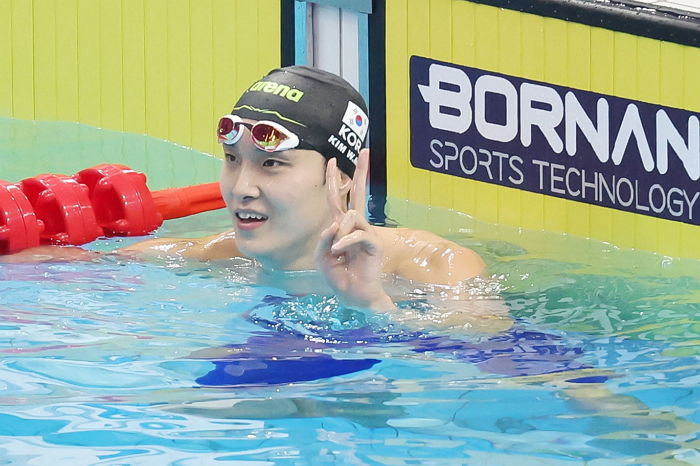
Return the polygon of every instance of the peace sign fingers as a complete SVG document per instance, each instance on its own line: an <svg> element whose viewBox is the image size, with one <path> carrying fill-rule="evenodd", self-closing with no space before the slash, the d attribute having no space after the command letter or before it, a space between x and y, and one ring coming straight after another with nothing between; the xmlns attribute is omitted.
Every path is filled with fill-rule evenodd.
<svg viewBox="0 0 700 466"><path fill-rule="evenodd" d="M369 149L362 149L359 154L358 161L353 178L350 199L350 208L355 210L360 214L359 218L366 218L366 189L369 167Z"/></svg>
<svg viewBox="0 0 700 466"><path fill-rule="evenodd" d="M337 162L335 158L328 160L326 168L326 197L331 213L337 222L343 215L344 211L338 194L339 192L339 180Z"/></svg>

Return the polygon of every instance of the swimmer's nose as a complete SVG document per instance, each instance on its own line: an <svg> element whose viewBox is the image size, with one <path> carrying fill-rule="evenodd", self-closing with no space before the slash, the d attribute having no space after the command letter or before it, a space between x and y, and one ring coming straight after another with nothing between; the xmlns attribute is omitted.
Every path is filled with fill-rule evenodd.
<svg viewBox="0 0 700 466"><path fill-rule="evenodd" d="M260 194L259 186L256 175L251 170L242 167L231 189L231 193L236 200L241 201L258 198Z"/></svg>

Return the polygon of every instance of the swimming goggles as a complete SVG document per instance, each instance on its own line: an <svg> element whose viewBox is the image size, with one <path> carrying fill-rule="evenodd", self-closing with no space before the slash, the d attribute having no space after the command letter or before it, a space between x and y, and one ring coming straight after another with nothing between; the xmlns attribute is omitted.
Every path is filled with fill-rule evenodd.
<svg viewBox="0 0 700 466"><path fill-rule="evenodd" d="M243 133L243 127L248 128L250 132L252 141L257 148L267 152L274 152L287 150L296 148L305 149L314 149L309 144L305 144L298 136L280 124L271 121L261 120L253 124L244 122L239 116L230 114L224 116L219 120L217 132L218 142L228 145L232 145L239 141Z"/></svg>

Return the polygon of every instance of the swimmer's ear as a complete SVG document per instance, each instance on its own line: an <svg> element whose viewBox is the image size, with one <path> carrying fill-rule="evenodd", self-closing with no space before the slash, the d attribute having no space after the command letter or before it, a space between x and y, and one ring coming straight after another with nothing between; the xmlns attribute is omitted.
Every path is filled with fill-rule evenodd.
<svg viewBox="0 0 700 466"><path fill-rule="evenodd" d="M340 177L339 192L341 199L344 199L344 211L348 210L350 203L350 194L353 184L353 179L345 173L339 171Z"/></svg>
<svg viewBox="0 0 700 466"><path fill-rule="evenodd" d="M342 195L348 194L349 193L352 186L353 181L351 177L345 173L343 172L339 172L340 176L339 191Z"/></svg>

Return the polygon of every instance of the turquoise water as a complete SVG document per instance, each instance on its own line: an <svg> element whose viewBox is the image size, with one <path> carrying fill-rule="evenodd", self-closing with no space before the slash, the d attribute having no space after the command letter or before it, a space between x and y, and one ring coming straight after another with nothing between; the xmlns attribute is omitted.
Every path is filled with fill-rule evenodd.
<svg viewBox="0 0 700 466"><path fill-rule="evenodd" d="M165 259L145 263L107 255L91 263L0 264L0 457L2 464L447 464L700 464L700 345L700 263L619 249L608 244L541 232L526 232L480 223L467 216L392 200L388 214L402 225L426 227L478 251L489 262L492 278L463 284L459 299L451 299L444 289L387 278L387 287L418 320L406 321L338 309L333 300L319 294L296 296L261 275L254 264L241 260L199 264ZM476 310L498 306L503 299L514 322L510 330L492 332L434 328L416 332L422 316L434 321L455 307ZM228 216L221 211L166 222L158 236L196 236L228 229ZM173 153L185 164L196 154L160 141L148 140L147 152L128 151L121 163L136 164ZM139 239L100 239L86 247L106 252ZM93 138L139 139L75 125L76 130ZM170 180L155 169L148 176L156 183L180 185L201 180ZM16 140L0 146L3 162L19 152ZM315 283L318 277L301 273L287 278L292 282ZM1 177L15 182L19 178L3 165ZM80 166L47 170L72 173L93 163ZM74 148L69 129L61 135ZM41 135L44 124L32 124ZM113 142L101 142L108 152Z"/></svg>

